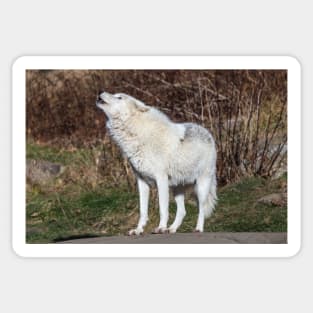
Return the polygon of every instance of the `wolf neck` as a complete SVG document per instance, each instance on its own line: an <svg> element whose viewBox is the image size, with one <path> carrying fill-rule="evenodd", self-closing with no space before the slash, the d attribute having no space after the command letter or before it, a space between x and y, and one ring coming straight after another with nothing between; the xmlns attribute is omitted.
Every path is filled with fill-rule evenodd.
<svg viewBox="0 0 313 313"><path fill-rule="evenodd" d="M175 146L180 144L179 143L183 140L185 132L185 127L180 124L176 124L170 121L168 117L159 111L151 108L150 111L146 113L135 113L126 118L115 118L113 117L108 121L107 126L111 136L131 162L138 158L140 154L145 153L142 151L149 151L154 154L164 151L164 147L168 146L168 143L175 151Z"/></svg>
<svg viewBox="0 0 313 313"><path fill-rule="evenodd" d="M136 152L138 148L140 141L140 122L137 117L131 117L124 119L117 118L111 117L113 118L109 119L106 125L109 131L110 135L116 143L126 155L128 158L132 158L132 157Z"/></svg>

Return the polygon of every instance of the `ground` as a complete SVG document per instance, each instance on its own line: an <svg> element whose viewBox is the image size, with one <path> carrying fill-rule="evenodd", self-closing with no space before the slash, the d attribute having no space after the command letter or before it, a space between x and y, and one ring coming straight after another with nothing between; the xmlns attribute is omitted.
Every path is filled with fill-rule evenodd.
<svg viewBox="0 0 313 313"><path fill-rule="evenodd" d="M87 238L75 239L59 242L65 244L239 244L283 244L287 243L287 233L261 233L263 232L256 233L252 232L244 233L222 233L224 232L217 233L207 232L205 233L187 233L165 234L148 234L140 236L107 236Z"/></svg>

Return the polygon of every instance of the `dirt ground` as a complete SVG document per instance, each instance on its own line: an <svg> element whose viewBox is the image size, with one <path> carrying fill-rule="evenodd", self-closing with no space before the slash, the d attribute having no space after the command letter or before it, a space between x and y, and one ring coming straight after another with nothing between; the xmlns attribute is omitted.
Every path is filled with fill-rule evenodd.
<svg viewBox="0 0 313 313"><path fill-rule="evenodd" d="M287 244L287 233L269 233L264 232L256 233L251 232L239 233L217 233L207 232L205 233L187 233L165 234L147 234L139 236L112 236L88 238L83 238L64 241L58 243L67 244Z"/></svg>

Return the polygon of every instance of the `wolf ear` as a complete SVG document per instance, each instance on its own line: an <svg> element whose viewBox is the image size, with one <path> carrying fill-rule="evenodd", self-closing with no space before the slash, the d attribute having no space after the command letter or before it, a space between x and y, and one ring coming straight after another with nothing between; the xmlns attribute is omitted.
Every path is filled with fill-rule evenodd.
<svg viewBox="0 0 313 313"><path fill-rule="evenodd" d="M145 112L149 111L149 107L146 106L142 104L139 104L136 102L134 103L135 107L136 110L141 112Z"/></svg>

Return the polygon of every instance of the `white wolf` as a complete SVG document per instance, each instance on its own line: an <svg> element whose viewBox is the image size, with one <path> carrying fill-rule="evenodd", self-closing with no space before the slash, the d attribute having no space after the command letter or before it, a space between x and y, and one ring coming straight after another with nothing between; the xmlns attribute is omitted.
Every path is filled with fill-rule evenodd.
<svg viewBox="0 0 313 313"><path fill-rule="evenodd" d="M129 231L130 235L143 233L146 224L148 220L148 213L149 191L151 183L155 183L158 189L160 217L159 226L155 229L154 233L162 233L166 232L175 233L181 224L186 213L184 202L184 191L187 186L194 185L198 200L199 214L195 231L202 232L204 227L204 220L212 213L216 200L216 151L213 136L204 128L194 123L174 123L163 113L126 94L119 93L113 95L103 91L99 96L96 105L104 111L108 119L106 126L114 140L129 160L137 179L140 198L140 216L137 228ZM176 217L172 225L167 229L168 220L169 187L172 187L177 207Z"/></svg>

